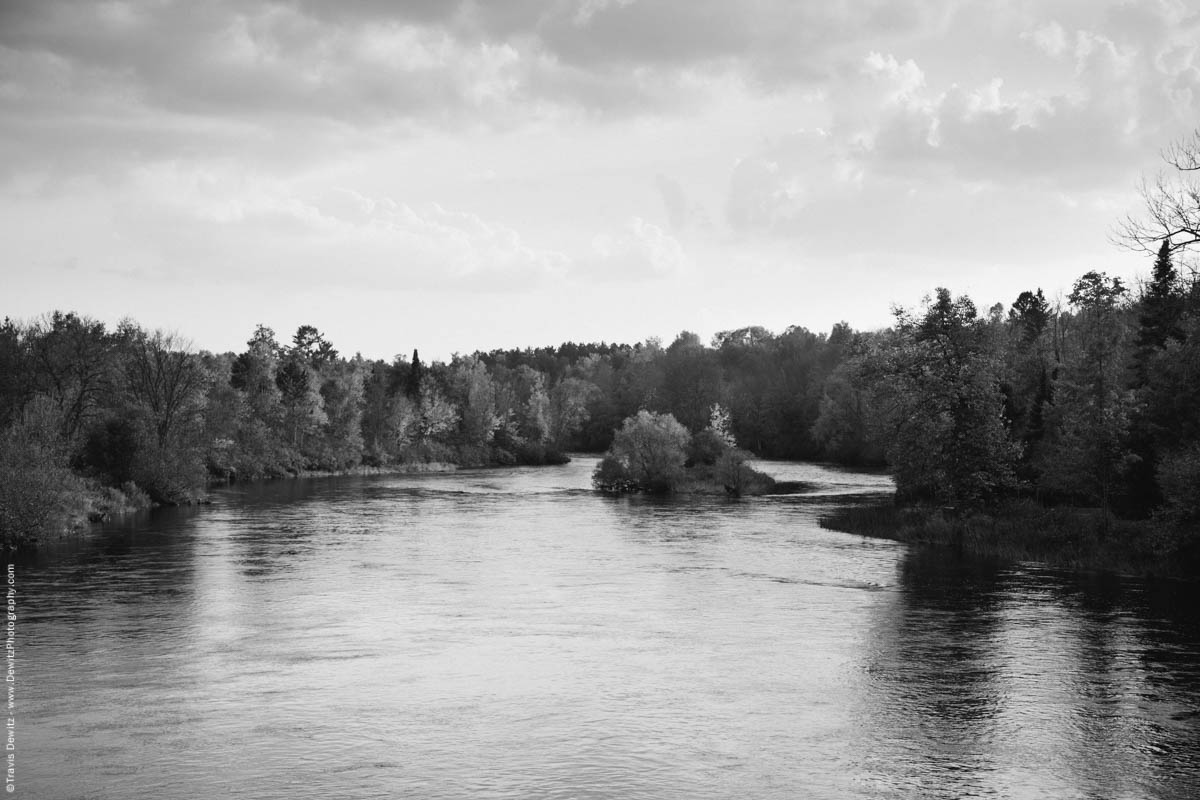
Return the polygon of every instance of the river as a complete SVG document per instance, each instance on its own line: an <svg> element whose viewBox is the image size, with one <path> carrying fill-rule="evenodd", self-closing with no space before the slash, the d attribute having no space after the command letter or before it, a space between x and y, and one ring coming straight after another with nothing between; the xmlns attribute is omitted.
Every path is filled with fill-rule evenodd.
<svg viewBox="0 0 1200 800"><path fill-rule="evenodd" d="M823 508L890 490L888 478L798 464L762 463L776 477L811 483L809 494L739 500L605 497L588 490L591 457L560 467L301 480L235 486L217 493L213 506L156 511L44 549L19 562L14 797L164 800L199 798L848 798L911 797L1200 798L1200 593L1195 584L1063 573L1027 565L1005 565L824 530L816 522Z"/></svg>

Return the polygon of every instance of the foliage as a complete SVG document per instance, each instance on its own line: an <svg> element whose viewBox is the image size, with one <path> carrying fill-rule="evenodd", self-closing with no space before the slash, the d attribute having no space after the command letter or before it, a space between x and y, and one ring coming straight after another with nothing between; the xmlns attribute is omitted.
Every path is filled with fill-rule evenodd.
<svg viewBox="0 0 1200 800"><path fill-rule="evenodd" d="M6 548L16 548L49 534L56 533L78 522L86 513L83 481L68 469L65 442L62 436L62 410L53 398L38 395L26 407L18 420L0 435L0 531Z"/></svg>
<svg viewBox="0 0 1200 800"><path fill-rule="evenodd" d="M550 391L548 412L549 422L548 438L553 447L560 449L566 448L590 418L589 404L601 392L596 385L579 377L567 376L558 381Z"/></svg>
<svg viewBox="0 0 1200 800"><path fill-rule="evenodd" d="M640 484L632 478L628 466L614 455L606 454L602 458L592 476L593 485L598 489L609 492L630 492L642 490Z"/></svg>
<svg viewBox="0 0 1200 800"><path fill-rule="evenodd" d="M1194 534L1200 534L1200 442L1193 442L1188 446L1169 453L1160 461L1158 475L1164 499L1162 509L1166 519L1175 525Z"/></svg>
<svg viewBox="0 0 1200 800"><path fill-rule="evenodd" d="M737 496L766 493L774 487L776 481L752 468L747 462L747 454L738 448L727 448L714 464L714 477L729 495Z"/></svg>
<svg viewBox="0 0 1200 800"><path fill-rule="evenodd" d="M389 362L344 357L315 326L303 325L281 343L272 329L259 324L240 353L196 353L175 336L125 321L115 329L74 313L55 312L30 322L6 320L0 327L0 434L8 442L0 468L12 479L3 491L42 498L47 509L63 508L52 486L82 477L95 492L146 493L159 502L188 502L200 496L206 478L233 480L369 465L550 463L569 450L606 451L596 482L611 489L684 490L708 481L740 493L748 486L747 455L890 464L903 498L951 506L957 514L977 514L1015 494L1134 516L1156 515L1169 526L1190 524L1200 486L1194 479L1195 448L1200 444L1200 281L1180 274L1195 237L1182 227L1167 230L1154 212L1167 210L1189 224L1200 218L1177 190L1200 170L1197 138L1168 152L1180 180L1158 192L1141 240L1156 256L1135 297L1120 280L1093 270L1074 282L1066 308L1048 302L1041 288L1020 292L1007 312L998 303L981 315L971 300L942 290L915 312L900 312L892 329L861 333L840 322L826 335L793 325L778 333L755 326L720 332L707 344L685 330L666 348L656 339L634 344L597 342L474 353L445 363L397 356ZM656 458L644 460L637 444L657 430ZM55 510L46 526L61 526L67 518Z"/></svg>
<svg viewBox="0 0 1200 800"><path fill-rule="evenodd" d="M730 448L726 441L713 428L705 428L691 438L687 451L686 466L690 467L699 464L711 466L715 464L719 458L727 452Z"/></svg>
<svg viewBox="0 0 1200 800"><path fill-rule="evenodd" d="M883 464L884 457L880 444L873 436L872 412L870 406L870 389L872 380L868 367L868 362L863 355L855 354L837 366L825 381L818 415L812 426L812 437L819 445L823 455L832 460L847 464L872 465Z"/></svg>
<svg viewBox="0 0 1200 800"><path fill-rule="evenodd" d="M878 342L866 367L876 428L875 437L883 443L896 480L898 493L903 497L928 498L939 504L964 509L990 505L1016 488L1015 464L1020 450L1010 439L1003 418L1003 404L994 359L983 349L983 328L972 303L965 296L953 300L948 290L938 289L937 296L919 317L899 310L896 336Z"/></svg>
<svg viewBox="0 0 1200 800"><path fill-rule="evenodd" d="M729 411L718 403L714 403L711 407L709 413L709 423L707 429L728 448L737 448L737 442L732 430L732 419Z"/></svg>
<svg viewBox="0 0 1200 800"><path fill-rule="evenodd" d="M687 430L671 414L659 414L643 410L635 416L626 419L614 438L613 444L593 477L593 481L597 488L608 490L632 488L653 493L670 493L683 476L688 444L691 438Z"/></svg>

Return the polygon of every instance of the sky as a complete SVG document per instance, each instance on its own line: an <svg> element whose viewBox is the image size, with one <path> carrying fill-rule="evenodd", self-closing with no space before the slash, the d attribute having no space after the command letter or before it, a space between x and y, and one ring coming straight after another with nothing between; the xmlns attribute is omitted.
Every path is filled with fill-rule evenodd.
<svg viewBox="0 0 1200 800"><path fill-rule="evenodd" d="M1124 215L1139 213L1138 182L1161 168L1160 150L1200 126L1200 10L1188 2L889 0L507 0L174 1L0 0L0 314L24 321L56 309L177 332L199 349L240 352L259 323L288 339L300 324L316 325L341 352L386 359L419 348L426 359L482 350L598 340L629 342L760 325L778 332L794 324L822 333L840 320L862 330L887 326L894 305L912 307L941 285L986 307L1040 286L1050 298L1068 295L1074 279L1094 268L1133 282L1149 273L1151 257L1115 246L1112 233Z"/></svg>

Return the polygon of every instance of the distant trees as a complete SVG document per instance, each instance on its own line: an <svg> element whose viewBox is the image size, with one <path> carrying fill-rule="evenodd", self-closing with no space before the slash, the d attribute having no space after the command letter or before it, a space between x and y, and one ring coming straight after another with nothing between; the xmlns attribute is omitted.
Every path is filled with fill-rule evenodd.
<svg viewBox="0 0 1200 800"><path fill-rule="evenodd" d="M198 496L207 478L246 479L352 467L432 460L468 464L550 462L572 449L599 451L611 446L623 420L643 412L673 416L695 440L684 456L707 467L729 460L733 438L761 454L783 457L861 457L858 453L829 452L809 430L818 417L828 375L840 368L853 332L841 327L836 341L795 327L777 335L760 327L720 333L711 347L686 330L666 349L656 339L633 345L596 343L475 354L428 365L417 353L388 362L343 357L318 327L303 324L286 340L260 324L239 353L194 353L174 335L125 322L115 330L76 314L58 312L28 324L7 320L0 328L0 431L14 428L31 405L54 409L55 453L64 453L66 467L100 485L148 492L157 502L186 502Z"/></svg>
<svg viewBox="0 0 1200 800"><path fill-rule="evenodd" d="M26 537L80 515L79 493L148 493L158 502L185 502L199 495L207 478L237 479L414 462L445 461L463 465L546 463L573 449L607 453L595 477L598 486L663 491L677 488L686 468L737 493L753 481L746 454L891 466L901 498L969 510L1019 495L1135 516L1157 515L1168 526L1200 525L1200 283L1183 257L1200 242L1194 177L1200 174L1200 138L1194 137L1166 154L1175 174L1146 189L1148 215L1126 228L1127 242L1155 253L1149 279L1135 292L1100 271L1087 272L1074 283L1065 304L1048 302L1041 288L1020 292L1008 310L997 304L981 315L972 301L943 289L914 311L900 311L891 329L861 333L840 322L826 335L795 326L778 333L754 326L719 332L709 344L684 330L665 349L656 338L634 344L595 342L458 355L448 363L396 356L389 362L344 357L316 327L303 324L282 345L274 331L260 324L239 353L195 353L175 336L125 321L115 330L78 314L57 312L26 323L7 320L0 326L0 524Z"/></svg>
<svg viewBox="0 0 1200 800"><path fill-rule="evenodd" d="M549 424L548 441L553 448L559 451L567 450L590 417L589 405L600 393L599 388L591 382L577 376L567 376L558 381L551 389L549 395L548 420Z"/></svg>
<svg viewBox="0 0 1200 800"><path fill-rule="evenodd" d="M204 487L202 416L207 378L198 360L176 336L161 331L147 332L131 322L124 322L118 330L121 352L124 404L120 409L122 421L133 429L136 450L130 461L130 478L158 502L178 502L192 500Z"/></svg>
<svg viewBox="0 0 1200 800"><path fill-rule="evenodd" d="M24 336L25 353L24 378L29 381L27 387L13 387L22 396L15 404L20 405L38 394L49 399L57 410L60 434L67 442L75 442L86 427L98 416L103 396L109 388L107 384L115 345L114 338L106 333L104 324L86 317L56 311L44 318L34 322Z"/></svg>
<svg viewBox="0 0 1200 800"><path fill-rule="evenodd" d="M1007 339L1003 349L1004 373L1002 384L1006 402L1006 415L1013 439L1022 445L1022 456L1017 468L1019 477L1027 481L1035 480L1038 461L1046 434L1046 411L1053 398L1053 382L1057 378L1056 345L1057 315L1046 300L1040 287L1035 292L1022 291L1009 309L1007 321Z"/></svg>
<svg viewBox="0 0 1200 800"><path fill-rule="evenodd" d="M486 461L481 452L492 442L494 433L500 422L496 406L496 388L485 366L475 357L457 359L451 368L452 399L459 409L458 418L458 445L475 453L468 461Z"/></svg>
<svg viewBox="0 0 1200 800"><path fill-rule="evenodd" d="M839 347L837 355L839 359L823 381L817 415L810 428L811 435L820 455L830 460L847 464L881 464L884 460L881 441L874 433L873 419L870 397L872 378L867 366L868 358L880 337L854 333Z"/></svg>
<svg viewBox="0 0 1200 800"><path fill-rule="evenodd" d="M699 431L707 425L710 407L720 399L721 373L716 354L704 346L697 335L684 330L666 350L662 357L663 371L661 400L663 408L669 408L679 421L692 432Z"/></svg>
<svg viewBox="0 0 1200 800"><path fill-rule="evenodd" d="M1090 271L1076 281L1068 299L1076 313L1072 321L1073 335L1068 342L1073 348L1054 383L1049 442L1042 459L1043 484L1053 489L1108 508L1117 483L1136 459L1129 447L1128 439L1135 409L1134 393L1126 387L1127 290L1119 279Z"/></svg>

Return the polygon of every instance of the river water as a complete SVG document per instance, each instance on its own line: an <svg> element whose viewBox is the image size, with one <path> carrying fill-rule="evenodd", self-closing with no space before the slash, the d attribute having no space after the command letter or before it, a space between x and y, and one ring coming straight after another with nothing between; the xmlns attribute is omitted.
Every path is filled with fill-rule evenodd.
<svg viewBox="0 0 1200 800"><path fill-rule="evenodd" d="M1200 798L1200 594L1195 585L1071 574L984 561L822 530L816 518L832 505L891 489L887 477L765 461L768 473L813 484L809 494L744 500L611 498L588 491L592 458L560 467L471 471L440 475L329 478L240 486L218 492L214 506L156 512L44 550L17 565L16 798L676 798L911 797Z"/></svg>

